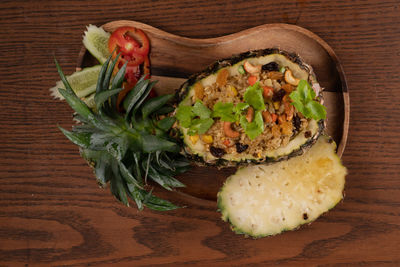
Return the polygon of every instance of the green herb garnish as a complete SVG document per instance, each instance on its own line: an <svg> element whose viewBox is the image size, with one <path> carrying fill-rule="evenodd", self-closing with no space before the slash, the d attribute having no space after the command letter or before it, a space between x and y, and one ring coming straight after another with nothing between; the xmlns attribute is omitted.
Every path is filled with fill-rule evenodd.
<svg viewBox="0 0 400 267"><path fill-rule="evenodd" d="M289 95L293 102L292 103L298 111L304 115L305 117L310 118L317 120L324 119L326 118L326 108L318 102L314 100L316 96L315 92L310 85L306 80L300 80L296 90Z"/></svg>
<svg viewBox="0 0 400 267"><path fill-rule="evenodd" d="M264 110L265 108L264 99L262 94L263 90L259 83L260 82L258 82L253 85L248 87L244 95L244 100L256 110Z"/></svg>
<svg viewBox="0 0 400 267"><path fill-rule="evenodd" d="M247 73L246 72L243 65L240 65L238 68L238 72L243 75L243 74Z"/></svg>
<svg viewBox="0 0 400 267"><path fill-rule="evenodd" d="M214 105L213 110L212 117L218 117L222 120L221 121L233 122L237 121L237 118L235 117L234 108L234 104L232 103L228 103L218 102Z"/></svg>
<svg viewBox="0 0 400 267"><path fill-rule="evenodd" d="M191 106L180 105L175 116L178 120L181 125L186 128L189 128L188 135L204 134L212 125L214 121L211 117L212 111L208 108L198 99L195 104Z"/></svg>
<svg viewBox="0 0 400 267"><path fill-rule="evenodd" d="M236 105L234 109L235 113L235 121L236 121L240 120L240 116L241 116L243 111L244 111L251 106L247 103L241 102Z"/></svg>
<svg viewBox="0 0 400 267"><path fill-rule="evenodd" d="M188 135L203 134L213 125L214 121L212 118L206 118L204 119L194 119L191 124L188 131Z"/></svg>
<svg viewBox="0 0 400 267"><path fill-rule="evenodd" d="M264 131L264 124L262 116L261 111L256 111L254 118L254 119L250 124L247 120L246 117L242 115L240 118L240 123L243 128L245 131L245 132L249 137L252 140L256 138L258 136Z"/></svg>
<svg viewBox="0 0 400 267"><path fill-rule="evenodd" d="M197 100L192 109L192 110L195 115L200 117L202 119L206 119L211 117L212 111L208 108L199 100Z"/></svg>
<svg viewBox="0 0 400 267"><path fill-rule="evenodd" d="M191 106L180 105L178 108L175 116L181 125L186 128L190 127L192 119L194 116L194 114Z"/></svg>

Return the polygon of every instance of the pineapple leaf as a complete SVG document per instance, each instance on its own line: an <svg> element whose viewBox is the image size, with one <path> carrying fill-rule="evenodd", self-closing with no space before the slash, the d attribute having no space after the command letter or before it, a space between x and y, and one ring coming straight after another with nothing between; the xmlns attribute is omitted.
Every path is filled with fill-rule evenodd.
<svg viewBox="0 0 400 267"><path fill-rule="evenodd" d="M134 163L133 168L134 172L134 176L138 179L140 183L143 183L142 176L140 161L140 153L136 152L134 152L133 155Z"/></svg>
<svg viewBox="0 0 400 267"><path fill-rule="evenodd" d="M144 101L145 101L154 85L158 82L156 81L152 81L154 82L149 82L144 93L143 94L137 102L135 106L133 107L132 118L133 118L132 121L135 121L135 116L137 112L142 105Z"/></svg>
<svg viewBox="0 0 400 267"><path fill-rule="evenodd" d="M121 139L116 139L112 141L111 141L106 145L106 149L117 161L121 161L125 155L127 148L126 141L123 137L121 141Z"/></svg>
<svg viewBox="0 0 400 267"><path fill-rule="evenodd" d="M132 184L136 186L137 187L142 188L142 187L129 171L123 163L119 161L118 163L119 165L120 171L122 175L122 176L127 184Z"/></svg>
<svg viewBox="0 0 400 267"><path fill-rule="evenodd" d="M168 131L173 125L175 123L176 119L175 117L167 117L157 122L157 127L162 130L164 131Z"/></svg>
<svg viewBox="0 0 400 267"><path fill-rule="evenodd" d="M139 210L143 210L143 198L141 192L141 190L136 187L132 184L127 184L127 190L128 188L127 194L128 194L130 198L134 200Z"/></svg>
<svg viewBox="0 0 400 267"><path fill-rule="evenodd" d="M172 190L172 187L185 187L185 185L180 182L176 179L166 173L167 172L162 173L160 172L150 164L149 169L149 176L152 180L156 182L168 190Z"/></svg>
<svg viewBox="0 0 400 267"><path fill-rule="evenodd" d="M166 200L161 199L157 197L152 194L152 191L151 191L147 193L144 200L144 203L148 208L159 211L164 211L173 210L179 208L179 206L177 206L170 202Z"/></svg>
<svg viewBox="0 0 400 267"><path fill-rule="evenodd" d="M54 59L55 61L56 67L62 82L67 90L73 91L72 90L72 89L68 81L56 59Z"/></svg>
<svg viewBox="0 0 400 267"><path fill-rule="evenodd" d="M63 127L58 126L58 127L67 138L73 143L79 146L84 148L88 148L90 145L90 138L91 134L89 133L79 133L71 132L62 128Z"/></svg>
<svg viewBox="0 0 400 267"><path fill-rule="evenodd" d="M111 89L121 88L124 78L127 65L128 62L127 61L119 71L118 71L113 80L112 83Z"/></svg>
<svg viewBox="0 0 400 267"><path fill-rule="evenodd" d="M134 88L134 89L129 92L123 102L123 106L126 111L126 114L129 114L131 110L136 103L140 98L141 96L145 91L149 82L150 81L143 79L146 77L142 76L137 83Z"/></svg>
<svg viewBox="0 0 400 267"><path fill-rule="evenodd" d="M117 63L120 56L120 54L118 54L114 60L112 60L110 65L107 64L107 69L104 78L102 82L102 86L101 91L104 91L109 89L110 85L110 81L116 64ZM100 92L95 91L98 93Z"/></svg>
<svg viewBox="0 0 400 267"><path fill-rule="evenodd" d="M101 92L96 94L94 98L96 105L97 109L100 109L104 102L106 102L109 98L110 97L117 94L123 90L123 88L120 88L116 89L104 91Z"/></svg>
<svg viewBox="0 0 400 267"><path fill-rule="evenodd" d="M99 160L96 161L95 172L95 174L99 183L103 186L105 186L108 180L107 175L107 171L109 170L109 166L108 164L109 158L108 158L106 153L102 153L102 155Z"/></svg>
<svg viewBox="0 0 400 267"><path fill-rule="evenodd" d="M180 147L175 143L159 137L152 135L144 135L142 136L143 146L143 151L149 153L155 152L159 150L162 151L178 152L180 151Z"/></svg>
<svg viewBox="0 0 400 267"><path fill-rule="evenodd" d="M163 106L174 96L171 94L167 95L164 95L153 98L147 101L143 106L141 110L142 110L142 114L143 118L145 118L149 116L149 115Z"/></svg>
<svg viewBox="0 0 400 267"><path fill-rule="evenodd" d="M107 69L108 69L109 63L112 57L110 56L102 66L101 70L100 70L96 86L96 93L99 93L104 90L103 84L103 80L104 81Z"/></svg>
<svg viewBox="0 0 400 267"><path fill-rule="evenodd" d="M124 205L129 206L129 204L125 188L121 177L119 173L118 172L118 168L116 165L112 165L113 168L112 168L114 176L114 179L111 179L110 183L110 187L111 191L116 198L121 201Z"/></svg>
<svg viewBox="0 0 400 267"><path fill-rule="evenodd" d="M170 113L174 111L175 109L171 106L166 106L162 107L154 112L153 114L158 115L162 115Z"/></svg>

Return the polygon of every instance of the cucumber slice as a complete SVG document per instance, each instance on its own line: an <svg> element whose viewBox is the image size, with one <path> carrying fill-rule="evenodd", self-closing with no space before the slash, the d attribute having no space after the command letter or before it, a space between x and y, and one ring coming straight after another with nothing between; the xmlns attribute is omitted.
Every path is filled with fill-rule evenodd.
<svg viewBox="0 0 400 267"><path fill-rule="evenodd" d="M96 66L85 68L80 71L78 71L67 77L67 79L76 95L81 98L89 95L95 92L96 88L97 79L102 66L97 64ZM65 87L62 82L63 81L58 81L55 87L50 88L51 95L55 98L62 100L65 98L59 93L58 89L60 88L65 89Z"/></svg>
<svg viewBox="0 0 400 267"><path fill-rule="evenodd" d="M83 39L83 43L87 50L102 64L106 61L110 54L108 50L108 42L110 35L110 33L106 32L103 28L95 26L96 25L89 25L84 33Z"/></svg>
<svg viewBox="0 0 400 267"><path fill-rule="evenodd" d="M256 165L240 169L233 175L229 177L218 194L218 206L222 214L222 220L231 222L233 231L255 237L260 237L277 234L287 230L292 230L303 224L312 222L322 214L335 206L343 197L343 192L347 170L342 164L335 152L336 145L329 137L321 136L313 147L307 152L301 156L269 165Z"/></svg>

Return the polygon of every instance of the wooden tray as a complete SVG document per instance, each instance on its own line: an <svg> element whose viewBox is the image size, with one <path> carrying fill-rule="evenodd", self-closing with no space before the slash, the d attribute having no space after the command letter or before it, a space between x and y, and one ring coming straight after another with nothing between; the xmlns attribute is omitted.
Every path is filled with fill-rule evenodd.
<svg viewBox="0 0 400 267"><path fill-rule="evenodd" d="M151 63L152 79L160 81L155 88L159 94L174 92L191 74L201 71L215 60L230 57L235 54L251 50L270 48L276 47L289 52L296 52L307 63L313 67L320 85L324 88L323 94L327 111L327 133L334 138L338 146L337 152L341 157L346 145L349 123L350 106L345 75L337 57L331 47L319 37L306 29L294 25L284 24L267 24L252 28L236 33L216 38L202 39L192 39L171 34L139 22L122 20L108 23L102 26L105 30L110 32L121 26L131 26L139 28L145 31L151 42L151 50L150 59ZM196 167L178 178L188 186L180 191L184 201L207 203L215 206L216 194L227 177L235 172L234 168L220 170L208 167ZM78 69L94 64L94 60L83 46L78 59Z"/></svg>

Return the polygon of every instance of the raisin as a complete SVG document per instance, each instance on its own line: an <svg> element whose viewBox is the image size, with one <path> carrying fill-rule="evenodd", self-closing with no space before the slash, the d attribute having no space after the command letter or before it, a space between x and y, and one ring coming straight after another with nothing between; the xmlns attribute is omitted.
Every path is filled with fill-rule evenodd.
<svg viewBox="0 0 400 267"><path fill-rule="evenodd" d="M224 155L226 154L225 150L221 148L216 148L218 147L211 146L210 149L211 154L216 157L219 158L220 158Z"/></svg>
<svg viewBox="0 0 400 267"><path fill-rule="evenodd" d="M308 214L306 213L303 214L303 219L306 220L308 219Z"/></svg>
<svg viewBox="0 0 400 267"><path fill-rule="evenodd" d="M293 126L294 124L295 129L297 132L300 131L301 124L301 120L298 116L294 116L292 120L293 122Z"/></svg>
<svg viewBox="0 0 400 267"><path fill-rule="evenodd" d="M279 65L275 62L271 62L262 66L262 70L267 71L279 71Z"/></svg>
<svg viewBox="0 0 400 267"><path fill-rule="evenodd" d="M286 93L285 90L281 89L279 91L275 92L272 98L272 99L274 102L279 101L281 101L283 97L284 97Z"/></svg>
<svg viewBox="0 0 400 267"><path fill-rule="evenodd" d="M236 145L236 149L237 153L241 153L248 149L249 145L245 144L242 144L238 142L239 143L234 144Z"/></svg>
<svg viewBox="0 0 400 267"><path fill-rule="evenodd" d="M311 131L306 131L304 134L305 138L310 138L311 136Z"/></svg>

